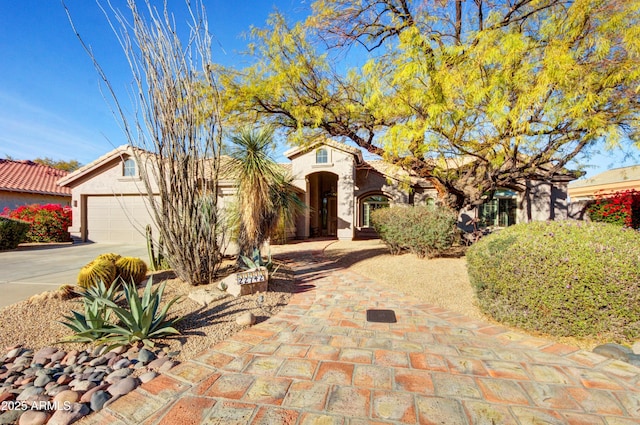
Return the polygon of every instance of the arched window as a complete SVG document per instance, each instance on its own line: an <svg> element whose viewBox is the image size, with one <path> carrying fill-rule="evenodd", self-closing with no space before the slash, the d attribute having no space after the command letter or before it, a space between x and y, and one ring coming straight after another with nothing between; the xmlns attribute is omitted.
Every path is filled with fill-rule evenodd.
<svg viewBox="0 0 640 425"><path fill-rule="evenodd" d="M492 199L479 206L479 217L481 226L486 227L505 227L516 224L517 198L517 192L507 189L497 189Z"/></svg>
<svg viewBox="0 0 640 425"><path fill-rule="evenodd" d="M371 213L375 210L380 208L384 208L389 206L389 198L384 195L374 195L363 199L361 202L360 215L361 213L360 221L361 227L372 227L371 217Z"/></svg>
<svg viewBox="0 0 640 425"><path fill-rule="evenodd" d="M316 163L319 164L324 164L328 163L328 153L326 149L322 148L321 148L317 150L316 151Z"/></svg>
<svg viewBox="0 0 640 425"><path fill-rule="evenodd" d="M125 177L132 177L136 176L136 163L134 159L129 158L123 161L123 174L121 174Z"/></svg>

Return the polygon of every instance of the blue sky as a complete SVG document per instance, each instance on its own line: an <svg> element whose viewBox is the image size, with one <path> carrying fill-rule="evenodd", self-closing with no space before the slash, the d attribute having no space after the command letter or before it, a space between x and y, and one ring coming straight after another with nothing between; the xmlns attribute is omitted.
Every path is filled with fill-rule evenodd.
<svg viewBox="0 0 640 425"><path fill-rule="evenodd" d="M0 0L0 151L0 157L10 156L16 159L33 159L37 157L49 157L59 160L77 160L84 164L127 142L100 90L99 77L72 30L60 0ZM213 55L215 60L226 65L242 66L246 59L240 54L247 42L242 36L251 25L262 26L268 15L276 7L290 17L298 19L304 17L310 8L309 0L204 0L211 31L220 43ZM77 28L86 43L90 44L99 62L103 66L125 105L129 104L126 89L130 87L131 75L123 53L96 2L91 0L65 0ZM587 170L589 175L611 168L638 163L640 158L634 148L635 158L625 159L622 153L596 155L586 162L596 166ZM184 0L170 0L178 21L186 22ZM113 0L113 4L122 7L125 0Z"/></svg>

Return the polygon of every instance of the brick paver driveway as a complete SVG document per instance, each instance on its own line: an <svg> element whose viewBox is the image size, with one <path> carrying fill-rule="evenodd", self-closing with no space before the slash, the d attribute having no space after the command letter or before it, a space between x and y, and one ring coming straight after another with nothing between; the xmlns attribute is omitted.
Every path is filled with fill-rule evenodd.
<svg viewBox="0 0 640 425"><path fill-rule="evenodd" d="M466 319L458 314L427 305L420 305L398 293L378 290L374 282L323 260L318 242L298 245L299 251L289 256L297 275L299 291L284 310L268 321L247 329L134 391L83 422L107 424L170 424L193 423L230 424L523 424L640 424L640 369L568 346L510 331L501 327ZM389 309L394 311L398 323L367 322L366 309Z"/></svg>

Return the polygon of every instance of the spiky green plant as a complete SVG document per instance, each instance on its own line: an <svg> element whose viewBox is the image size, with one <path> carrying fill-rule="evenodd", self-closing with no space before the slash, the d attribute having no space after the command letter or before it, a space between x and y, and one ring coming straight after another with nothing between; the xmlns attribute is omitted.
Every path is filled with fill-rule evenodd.
<svg viewBox="0 0 640 425"><path fill-rule="evenodd" d="M115 346L131 344L140 341L149 346L155 346L151 340L181 333L174 327L182 318L167 319L168 309L181 298L177 296L171 300L160 310L160 306L166 282L162 282L157 288L152 291L152 277L147 282L141 298L134 284L128 283L123 284L125 303L128 308L121 307L113 301L104 301L118 319L118 323L109 329L109 334L99 340L100 342Z"/></svg>
<svg viewBox="0 0 640 425"><path fill-rule="evenodd" d="M110 332L112 325L109 321L110 314L110 309L105 303L105 301L116 303L120 301L122 296L118 294L116 289L118 285L112 283L106 286L103 281L99 281L95 284L77 293L82 297L83 309L83 313L73 310L71 316L63 316L66 321L59 322L72 330L74 334L63 339L59 342L69 342L92 343L102 338Z"/></svg>
<svg viewBox="0 0 640 425"><path fill-rule="evenodd" d="M124 283L122 292L118 289L120 285L112 284L108 286L101 282L81 292L83 307L83 312L72 311L72 316L62 316L67 320L59 322L74 331L73 335L64 338L61 342L103 343L108 344L110 348L142 341L145 345L154 347L153 339L179 334L175 326L182 318L167 319L168 310L180 297L173 298L161 310L160 307L166 282L161 283L156 289L152 290L152 278L150 278L141 297L138 293L134 283Z"/></svg>
<svg viewBox="0 0 640 425"><path fill-rule="evenodd" d="M116 267L111 261L104 259L96 259L83 267L78 274L77 282L78 286L86 289L96 285L100 282L113 282L116 277Z"/></svg>
<svg viewBox="0 0 640 425"><path fill-rule="evenodd" d="M121 255L120 255L116 253L103 253L105 254L100 254L97 258L96 256L96 260L108 260L114 263L119 259L121 258Z"/></svg>
<svg viewBox="0 0 640 425"><path fill-rule="evenodd" d="M129 257L122 257L115 262L116 270L117 274L123 281L128 283L131 282L138 284L143 281L146 276L147 270L147 266L145 262L139 258Z"/></svg>

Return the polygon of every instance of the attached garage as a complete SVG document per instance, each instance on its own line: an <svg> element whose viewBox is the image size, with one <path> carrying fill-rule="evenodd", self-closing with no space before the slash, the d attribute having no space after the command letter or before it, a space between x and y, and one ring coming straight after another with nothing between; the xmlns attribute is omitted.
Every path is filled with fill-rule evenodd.
<svg viewBox="0 0 640 425"><path fill-rule="evenodd" d="M146 239L145 230L147 224L152 224L151 213L146 196L137 195L101 195L88 195L86 198L85 237L88 241L104 243L130 243L134 244L145 243Z"/></svg>

